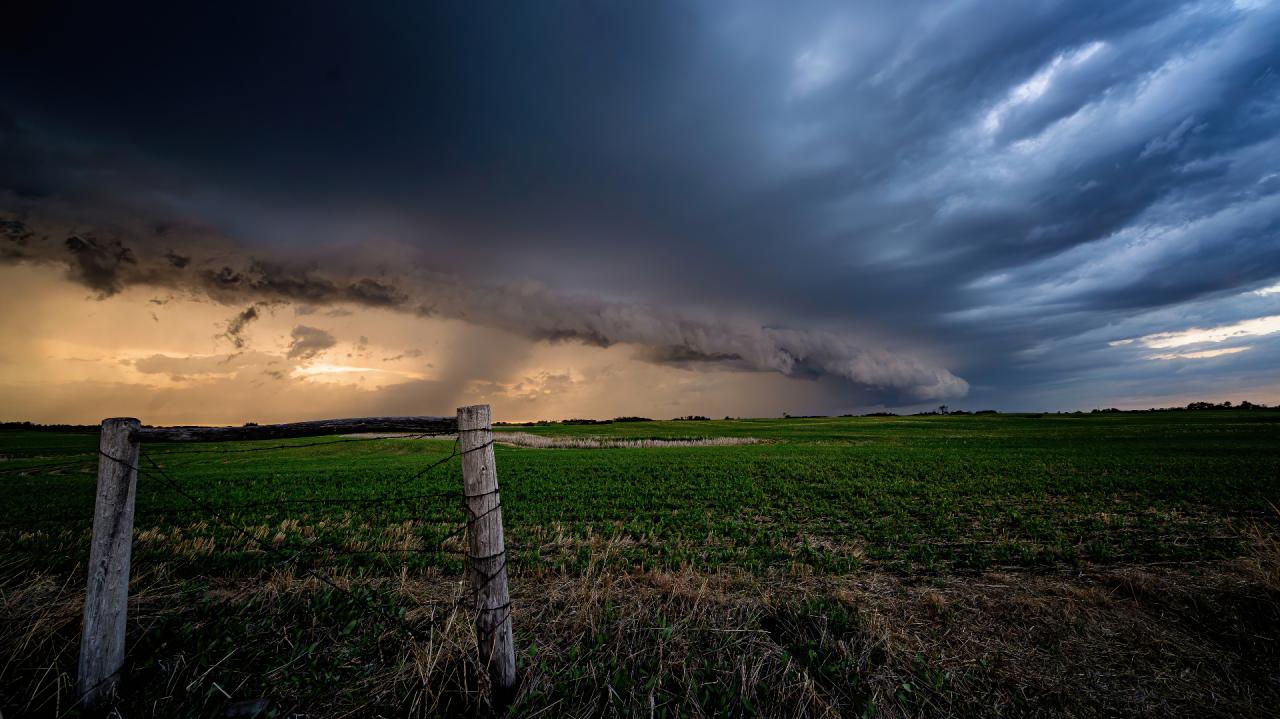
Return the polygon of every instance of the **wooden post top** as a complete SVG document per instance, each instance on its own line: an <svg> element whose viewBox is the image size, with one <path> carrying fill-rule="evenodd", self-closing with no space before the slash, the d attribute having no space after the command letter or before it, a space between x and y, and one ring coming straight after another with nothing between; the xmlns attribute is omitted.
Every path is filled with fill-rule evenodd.
<svg viewBox="0 0 1280 719"><path fill-rule="evenodd" d="M457 421L459 430L489 429L491 425L491 409L488 404L461 407L457 409Z"/></svg>

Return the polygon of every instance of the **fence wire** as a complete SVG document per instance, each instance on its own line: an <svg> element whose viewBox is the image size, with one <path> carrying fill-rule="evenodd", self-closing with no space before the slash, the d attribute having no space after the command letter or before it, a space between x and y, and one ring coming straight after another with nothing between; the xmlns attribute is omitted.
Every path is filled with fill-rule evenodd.
<svg viewBox="0 0 1280 719"><path fill-rule="evenodd" d="M507 566L506 550L489 556L475 557L463 550L464 572L471 582L471 596L445 602L415 602L415 607L431 607L430 620L424 625L412 625L401 616L337 583L310 560L351 556L438 556L450 553L445 544L465 536L479 522L502 508L500 500L491 508L472 516L467 501L498 493L498 489L477 494L466 494L460 477L455 491L401 492L454 459L493 446L492 440L467 450L460 450L456 432L423 433L352 437L335 440L254 447L221 447L193 450L153 450L142 444L138 466L100 450L73 462L59 462L0 469L0 474L58 471L69 468L90 468L95 461L112 461L136 473L138 480L156 481L185 501L176 505L146 508L135 512L135 517L163 517L195 511L230 529L271 560L271 567L287 567L314 579L415 641L429 642L441 624L456 615L456 610L470 605L476 613L506 610L504 616L490 630L477 634L477 642L486 642L511 619L511 601L496 607L477 606L483 589L487 597L489 585L505 573ZM166 457L188 455L226 455L277 450L286 451L332 445L400 439L423 439L435 436L455 436L450 453L386 485L394 494L370 497L315 497L258 501L218 505L190 491L161 463ZM429 546L414 548L348 549L330 546L318 533L298 549L287 551L259 537L258 533L233 517L238 513L253 510L312 506L342 506L357 510L373 506L420 501L430 499L457 500L464 514L458 525ZM39 525L92 523L94 514L26 518L0 524L0 530ZM4 617L3 624L51 618L47 613ZM493 572L476 572L476 562L486 562L501 556L503 560ZM70 714L90 694L100 687L94 686L81 693L62 715ZM137 643L131 642L126 646L126 662L130 660Z"/></svg>

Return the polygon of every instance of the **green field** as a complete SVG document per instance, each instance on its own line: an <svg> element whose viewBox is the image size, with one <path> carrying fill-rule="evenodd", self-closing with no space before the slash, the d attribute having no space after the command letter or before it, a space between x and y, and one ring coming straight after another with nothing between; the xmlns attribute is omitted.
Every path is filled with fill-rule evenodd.
<svg viewBox="0 0 1280 719"><path fill-rule="evenodd" d="M501 428L550 435L643 438L753 437L765 442L748 446L580 449L496 448L524 687L513 712L530 715L555 704L558 714L681 714L912 715L1033 713L1114 706L1111 693L1092 699L1077 688L1009 679L999 647L951 661L928 636L974 633L1000 613L978 601L981 586L1015 588L986 597L997 604L1023 594L1054 606L1082 591L1120 587L1139 603L1099 615L1142 635L1112 637L1112 643L1152 641L1172 652L1173 636L1152 635L1140 617L1212 610L1233 612L1232 643L1210 655L1220 668L1149 688L1163 703L1139 703L1130 692L1123 707L1249 715L1280 696L1275 674L1233 675L1231 666L1278 661L1274 539L1280 522L1280 412L1209 411L1080 415L999 415L655 422ZM134 548L133 686L124 706L156 705L147 683L179 675L162 694L166 712L220 716L229 698L266 697L279 715L322 707L424 714L472 711L485 700L465 662L466 633L455 629L429 672L421 672L421 655L386 616L428 627L423 598L445 599L463 573L457 457L418 477L420 470L452 454L453 442L439 439L318 440L262 444L147 445L140 466ZM75 592L82 589L96 472L96 435L15 430L0 433L0 476L6 499L0 507L0 596L11 621L0 683L3 716L52 715L74 702ZM877 623L900 614L903 627L926 621L913 636L876 635ZM1214 589L1178 602L1189 581ZM1197 615L1174 627L1193 643ZM339 578L343 592L310 580L317 574ZM744 651L763 675L745 679ZM365 689L330 696L334 681ZM1075 660L1065 648L1057 659L1065 672ZM1132 668L1119 685L1142 685ZM37 631L21 618L42 616Z"/></svg>

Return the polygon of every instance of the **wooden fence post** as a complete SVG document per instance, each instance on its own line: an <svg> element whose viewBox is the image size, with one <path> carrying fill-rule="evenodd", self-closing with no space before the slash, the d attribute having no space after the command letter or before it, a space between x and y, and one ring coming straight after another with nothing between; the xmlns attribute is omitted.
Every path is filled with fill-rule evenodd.
<svg viewBox="0 0 1280 719"><path fill-rule="evenodd" d="M86 707L94 708L113 695L124 662L126 620L137 471L141 445L130 436L140 428L140 421L130 418L113 418L101 422L99 467L88 571L88 578L78 670L78 688L80 699Z"/></svg>
<svg viewBox="0 0 1280 719"><path fill-rule="evenodd" d="M517 678L501 506L492 439L490 408L487 404L458 408L457 419L467 515L472 587L475 595L476 625L480 662L486 666L495 691L495 699L501 702L515 690Z"/></svg>

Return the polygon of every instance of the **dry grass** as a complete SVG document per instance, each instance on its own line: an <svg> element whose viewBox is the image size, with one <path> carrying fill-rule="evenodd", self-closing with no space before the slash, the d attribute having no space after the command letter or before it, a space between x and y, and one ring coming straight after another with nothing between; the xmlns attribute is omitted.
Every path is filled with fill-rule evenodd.
<svg viewBox="0 0 1280 719"><path fill-rule="evenodd" d="M608 546L586 572L573 576L514 576L512 582L522 685L512 713L530 716L706 716L749 713L789 717L884 716L1269 716L1280 700L1280 549L1264 541L1252 557L1227 564L1096 568L1069 573L990 573L969 577L910 578L882 573L770 580L739 574L629 573L606 569ZM255 580L204 581L194 597L189 583L159 568L136 578L132 585L130 643L148 656L136 659L120 705L124 716L220 715L232 702L265 698L282 715L328 716L473 714L484 709L488 693L476 665L469 612L435 605L456 601L462 589L456 577L334 575L342 587L411 609L404 620L431 633L425 642L371 621L372 614L334 602L333 591L315 578L283 571ZM78 576L30 576L0 585L2 614L34 618L4 627L0 681L4 716L57 716L74 702L74 658L82 588ZM353 610L361 626L346 626Z"/></svg>

